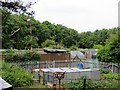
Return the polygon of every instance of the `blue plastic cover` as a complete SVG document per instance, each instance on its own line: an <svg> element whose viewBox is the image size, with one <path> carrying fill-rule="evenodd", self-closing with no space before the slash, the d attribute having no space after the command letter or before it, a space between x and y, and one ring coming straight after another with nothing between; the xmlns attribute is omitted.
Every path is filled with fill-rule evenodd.
<svg viewBox="0 0 120 90"><path fill-rule="evenodd" d="M77 64L78 68L82 69L83 68L83 64L78 64L78 66Z"/></svg>

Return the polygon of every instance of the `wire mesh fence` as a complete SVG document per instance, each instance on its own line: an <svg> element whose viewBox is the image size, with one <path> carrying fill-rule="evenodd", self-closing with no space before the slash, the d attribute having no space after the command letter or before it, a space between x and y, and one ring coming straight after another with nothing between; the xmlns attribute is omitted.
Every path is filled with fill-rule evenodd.
<svg viewBox="0 0 120 90"><path fill-rule="evenodd" d="M11 63L17 65L18 65L27 70L30 71L34 68L55 68L70 67L77 67L78 64L81 63L83 64L83 68L97 68L101 69L105 68L109 69L113 72L117 72L116 73L120 72L119 64L115 63L117 64L113 63L100 62L97 60L60 60L54 61L56 60L52 61L35 61L23 62L19 62Z"/></svg>

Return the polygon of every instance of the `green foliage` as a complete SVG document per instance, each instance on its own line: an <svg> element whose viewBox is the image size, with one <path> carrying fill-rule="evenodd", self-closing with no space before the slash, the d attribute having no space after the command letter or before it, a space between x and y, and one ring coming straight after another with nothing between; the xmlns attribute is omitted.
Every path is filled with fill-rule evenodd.
<svg viewBox="0 0 120 90"><path fill-rule="evenodd" d="M99 44L100 45L94 45L93 48L96 49L101 49L103 46Z"/></svg>
<svg viewBox="0 0 120 90"><path fill-rule="evenodd" d="M93 82L92 81L87 79L87 78L83 76L84 77L79 78L78 80L73 82L73 81L67 83L63 83L64 86L68 88L70 88L74 90L81 89L83 88L84 80L85 78L86 80L86 88L89 89L94 89Z"/></svg>
<svg viewBox="0 0 120 90"><path fill-rule="evenodd" d="M31 86L33 83L32 76L33 78L32 74L31 74L28 72L17 66L8 64L9 63L3 63L2 66L3 64L2 69L2 78L4 79L14 87L22 87Z"/></svg>
<svg viewBox="0 0 120 90"><path fill-rule="evenodd" d="M27 51L24 56L25 56L26 61L33 61L31 60L35 61L39 61L40 59L40 54L34 51Z"/></svg>
<svg viewBox="0 0 120 90"><path fill-rule="evenodd" d="M97 56L98 60L104 62L109 62L120 63L120 40L118 36L119 36L119 33L115 34L113 34L113 36L109 39L107 41L105 46L98 51Z"/></svg>
<svg viewBox="0 0 120 90"><path fill-rule="evenodd" d="M11 49L13 48L9 49L8 49L2 52L5 56L6 55L10 56L14 55L14 54L16 51L16 49Z"/></svg>
<svg viewBox="0 0 120 90"><path fill-rule="evenodd" d="M100 73L103 74L107 74L111 73L111 70L109 69L100 69Z"/></svg>
<svg viewBox="0 0 120 90"><path fill-rule="evenodd" d="M27 35L29 36L25 36L24 38L24 42L25 40L24 44L26 47L26 49L30 49L32 47L33 48L37 48L38 46L38 42L37 44L38 38L33 36Z"/></svg>
<svg viewBox="0 0 120 90"><path fill-rule="evenodd" d="M107 39L108 39L110 32L109 34L110 30L106 29L101 29L103 30L97 30L95 31L93 36L94 44L99 45L100 44L101 45L105 45L106 38ZM113 30L116 28L112 29Z"/></svg>
<svg viewBox="0 0 120 90"><path fill-rule="evenodd" d="M49 47L53 45L54 46L56 44L54 40L51 40L47 39L46 41L42 43L42 47Z"/></svg>
<svg viewBox="0 0 120 90"><path fill-rule="evenodd" d="M110 89L114 88L118 88L119 83L118 82L118 81L111 80L107 80L107 81L102 80L100 81L95 81L94 84L94 88L112 88Z"/></svg>
<svg viewBox="0 0 120 90"><path fill-rule="evenodd" d="M79 47L80 48L89 48L93 47L94 43L94 36L93 38L94 34L95 33L89 32L84 32L80 34Z"/></svg>
<svg viewBox="0 0 120 90"><path fill-rule="evenodd" d="M74 46L72 46L68 49L73 50L78 50L78 47Z"/></svg>
<svg viewBox="0 0 120 90"><path fill-rule="evenodd" d="M119 83L118 82L118 81L114 79L116 78L110 78L110 80L106 80L105 82L105 80L101 80L97 81L91 80L86 78L86 89L89 90L94 90L98 88L118 88ZM84 78L86 77L82 77L76 81L72 82L74 81L63 83L63 85L64 87L69 88L72 90L78 90L83 89ZM108 77L107 75L106 77ZM115 76L114 75L114 77L115 77Z"/></svg>
<svg viewBox="0 0 120 90"><path fill-rule="evenodd" d="M44 72L43 77L43 84L44 86L47 82L46 81L46 74Z"/></svg>
<svg viewBox="0 0 120 90"><path fill-rule="evenodd" d="M85 32L79 33L75 30L70 28L68 28L62 25L58 24L56 25L51 23L47 21L45 21L41 23L38 21L33 17L29 17L27 15L19 14L14 14L10 13L6 10L5 9L1 9L3 13L2 14L2 30L3 28L2 35L2 45L4 49L8 49L12 48L17 49L30 49L31 47L35 48L44 47L48 47L55 48L56 42L58 47L58 48L63 48L64 45L64 48L69 48L73 46L75 46L79 48L91 48L95 45L103 45L103 47L106 43L105 44L106 39L110 38L110 35L115 33L117 30L117 28L114 28L109 30L107 29L97 30L94 32ZM30 20L28 23L28 17ZM19 29L19 31L15 31ZM98 46L97 48L99 48ZM49 41L50 40L52 41ZM49 44L46 44L47 43ZM60 44L60 47L59 46Z"/></svg>
<svg viewBox="0 0 120 90"><path fill-rule="evenodd" d="M109 73L107 74L103 74L100 76L104 79L110 79L119 80L120 78L120 74L114 73Z"/></svg>
<svg viewBox="0 0 120 90"><path fill-rule="evenodd" d="M4 52L5 56L5 61L8 62L19 62L32 61L39 61L40 59L40 54L35 51L17 51L15 52L14 50L14 52L11 50L6 50L8 51Z"/></svg>
<svg viewBox="0 0 120 90"><path fill-rule="evenodd" d="M109 45L107 45L102 48L98 50L97 57L99 61L106 62L111 62L111 61L107 59L111 58L109 56L109 52L108 54L109 50L109 46L108 48Z"/></svg>
<svg viewBox="0 0 120 90"><path fill-rule="evenodd" d="M106 88L106 82L104 81L95 81L94 84L94 88Z"/></svg>

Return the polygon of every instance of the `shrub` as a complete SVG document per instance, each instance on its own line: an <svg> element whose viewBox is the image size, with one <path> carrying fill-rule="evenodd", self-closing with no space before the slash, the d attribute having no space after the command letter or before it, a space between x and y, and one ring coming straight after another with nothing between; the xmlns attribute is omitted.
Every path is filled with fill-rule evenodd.
<svg viewBox="0 0 120 90"><path fill-rule="evenodd" d="M111 80L104 81L106 80L103 80L99 81L94 81L94 84L95 88L118 88L119 83L117 82L119 81Z"/></svg>
<svg viewBox="0 0 120 90"><path fill-rule="evenodd" d="M20 52L22 51L16 52L14 50L14 52L10 50L7 50L5 53L5 61L10 63L15 62L19 62L32 61L39 61L40 59L40 54L35 51L26 51L22 52L24 51Z"/></svg>
<svg viewBox="0 0 120 90"><path fill-rule="evenodd" d="M27 51L24 55L25 61L39 61L40 59L40 54L36 53L38 52L32 51Z"/></svg>
<svg viewBox="0 0 120 90"><path fill-rule="evenodd" d="M111 70L109 69L100 69L101 74L106 74L111 73Z"/></svg>
<svg viewBox="0 0 120 90"><path fill-rule="evenodd" d="M63 83L64 86L68 88L70 88L75 90L79 89L78 90L83 88L84 80L85 78L86 80L86 88L89 89L94 89L94 85L92 81L93 80L90 80L83 76L84 77L79 78L78 80L73 82L71 81L72 82Z"/></svg>
<svg viewBox="0 0 120 90"><path fill-rule="evenodd" d="M107 74L103 74L102 73L101 78L106 79L112 79L119 80L120 78L120 74L114 73L111 73Z"/></svg>
<svg viewBox="0 0 120 90"><path fill-rule="evenodd" d="M106 84L107 85L105 81L94 81L94 88L106 88Z"/></svg>
<svg viewBox="0 0 120 90"><path fill-rule="evenodd" d="M94 45L93 48L96 49L101 49L103 46L99 44L98 45Z"/></svg>
<svg viewBox="0 0 120 90"><path fill-rule="evenodd" d="M119 83L118 82L117 80L112 80L114 79L108 80L101 80L97 81L91 80L86 78L86 90L94 90L98 88L118 88ZM63 83L63 85L64 87L69 88L75 90L79 90L83 88L83 85L85 77L82 77L76 81L72 82L74 81Z"/></svg>
<svg viewBox="0 0 120 90"><path fill-rule="evenodd" d="M4 79L14 87L22 87L31 86L33 83L33 79L32 81L33 75L32 74L28 72L17 66L6 63L3 63L2 70L2 78Z"/></svg>
<svg viewBox="0 0 120 90"><path fill-rule="evenodd" d="M78 47L76 46L72 46L68 49L73 50L78 50Z"/></svg>

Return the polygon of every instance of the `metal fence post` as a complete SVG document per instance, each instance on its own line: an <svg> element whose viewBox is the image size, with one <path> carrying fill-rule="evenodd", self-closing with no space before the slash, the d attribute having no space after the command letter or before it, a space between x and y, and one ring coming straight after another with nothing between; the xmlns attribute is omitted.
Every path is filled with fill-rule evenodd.
<svg viewBox="0 0 120 90"><path fill-rule="evenodd" d="M86 90L86 79L84 79L83 86L83 90Z"/></svg>

